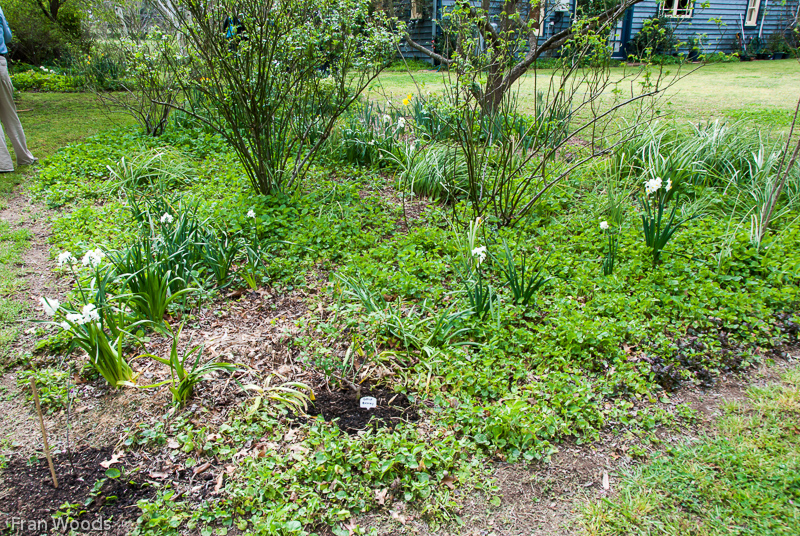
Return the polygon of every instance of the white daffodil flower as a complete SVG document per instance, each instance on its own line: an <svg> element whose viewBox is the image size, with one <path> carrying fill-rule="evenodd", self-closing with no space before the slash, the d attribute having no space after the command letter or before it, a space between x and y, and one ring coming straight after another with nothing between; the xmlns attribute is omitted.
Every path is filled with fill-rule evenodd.
<svg viewBox="0 0 800 536"><path fill-rule="evenodd" d="M174 220L173 216L168 213L164 213L161 217L160 220L162 224L166 223L167 224L171 224Z"/></svg>
<svg viewBox="0 0 800 536"><path fill-rule="evenodd" d="M99 321L100 317L98 313L94 304L86 304L82 309L82 316L85 323L93 321Z"/></svg>
<svg viewBox="0 0 800 536"><path fill-rule="evenodd" d="M487 248L483 245L472 250L472 256L477 257L478 261L477 262L478 266L485 261L486 257Z"/></svg>
<svg viewBox="0 0 800 536"><path fill-rule="evenodd" d="M406 121L405 118L401 117L399 117L397 125L400 130L404 129L406 125Z"/></svg>
<svg viewBox="0 0 800 536"><path fill-rule="evenodd" d="M645 183L645 191L647 195L654 193L662 187L662 180L659 176L646 182Z"/></svg>
<svg viewBox="0 0 800 536"><path fill-rule="evenodd" d="M70 313L66 315L66 320L70 323L74 324L78 324L80 325L84 323L84 316L81 314L74 313Z"/></svg>
<svg viewBox="0 0 800 536"><path fill-rule="evenodd" d="M256 214L251 208L247 213L247 217L252 218L256 218Z"/></svg>
<svg viewBox="0 0 800 536"><path fill-rule="evenodd" d="M607 230L609 229L609 225L607 221L601 221L600 224L600 228L603 230Z"/></svg>
<svg viewBox="0 0 800 536"><path fill-rule="evenodd" d="M665 189L666 191L670 191L672 187L672 183L671 179L668 179L667 182Z"/></svg>
<svg viewBox="0 0 800 536"><path fill-rule="evenodd" d="M87 251L82 260L82 264L85 266L95 267L99 265L101 261L105 254L98 248L96 249Z"/></svg>
<svg viewBox="0 0 800 536"><path fill-rule="evenodd" d="M49 299L44 297L40 297L40 302L46 314L51 317L55 315L60 306L60 302L56 299Z"/></svg>
<svg viewBox="0 0 800 536"><path fill-rule="evenodd" d="M60 266L67 264L71 264L76 260L69 251L64 251L58 255L57 261Z"/></svg>

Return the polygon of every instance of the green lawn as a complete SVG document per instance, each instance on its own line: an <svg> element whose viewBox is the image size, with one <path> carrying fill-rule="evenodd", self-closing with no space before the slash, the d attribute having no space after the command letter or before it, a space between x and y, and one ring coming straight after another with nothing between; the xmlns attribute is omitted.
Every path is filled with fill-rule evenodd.
<svg viewBox="0 0 800 536"><path fill-rule="evenodd" d="M689 534L698 535L797 535L800 527L800 368L795 368L784 375L782 383L748 390L748 403L729 402L716 434L667 452L650 463L625 473L613 499L590 503L585 511L584 528L589 535L619 535L648 534L671 535Z"/></svg>
<svg viewBox="0 0 800 536"><path fill-rule="evenodd" d="M795 60L779 60L712 64L704 66L679 81L668 91L666 101L670 104L664 109L678 119L694 121L717 119L747 119L767 128L784 128L789 125L792 113L800 95L800 64ZM446 74L433 71L419 71L410 75L402 72L385 72L371 89L370 94L374 99L391 98L398 104L406 94L423 92L441 93ZM521 111L531 112L537 86L546 88L553 70L542 70L523 76L519 90ZM612 68L612 77L617 77L636 68ZM676 66L668 66L666 70L676 71Z"/></svg>
<svg viewBox="0 0 800 536"><path fill-rule="evenodd" d="M17 104L18 114L22 123L30 150L42 163L58 149L110 128L131 124L129 117L117 114L110 115L93 94L85 93L40 93L20 92ZM0 175L0 193L4 197L11 193L17 185L24 181L25 176L31 172L31 167L22 167L11 173Z"/></svg>

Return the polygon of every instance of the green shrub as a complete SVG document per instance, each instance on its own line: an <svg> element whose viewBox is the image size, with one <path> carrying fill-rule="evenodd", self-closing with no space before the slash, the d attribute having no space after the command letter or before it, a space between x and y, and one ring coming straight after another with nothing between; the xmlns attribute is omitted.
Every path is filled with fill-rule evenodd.
<svg viewBox="0 0 800 536"><path fill-rule="evenodd" d="M44 68L40 71L32 70L9 75L16 90L23 91L67 92L75 92L81 89L83 82L81 78L62 75L50 70Z"/></svg>
<svg viewBox="0 0 800 536"><path fill-rule="evenodd" d="M88 48L89 40L83 24L84 13L80 2L61 2L61 7L58 12L58 25L43 15L38 3L27 0L9 0L3 3L4 13L14 36L10 46L10 55L14 60L26 62L33 65L48 64L55 60L70 58L71 48Z"/></svg>

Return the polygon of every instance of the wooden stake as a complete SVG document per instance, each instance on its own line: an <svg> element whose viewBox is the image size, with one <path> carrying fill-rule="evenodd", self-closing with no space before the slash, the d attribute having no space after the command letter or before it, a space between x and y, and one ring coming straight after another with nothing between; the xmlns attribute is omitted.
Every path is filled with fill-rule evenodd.
<svg viewBox="0 0 800 536"><path fill-rule="evenodd" d="M55 488L58 488L58 483L51 456L45 427L39 399L38 392L34 378L31 376L30 381L35 403L39 418L44 445L44 449Z"/></svg>

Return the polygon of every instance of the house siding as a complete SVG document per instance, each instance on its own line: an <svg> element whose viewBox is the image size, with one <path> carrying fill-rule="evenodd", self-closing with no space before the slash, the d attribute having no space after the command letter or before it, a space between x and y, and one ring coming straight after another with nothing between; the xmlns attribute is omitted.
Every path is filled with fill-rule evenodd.
<svg viewBox="0 0 800 536"><path fill-rule="evenodd" d="M738 48L737 34L741 33L741 25L746 15L748 0L711 1L708 8L701 8L703 2L697 1L691 17L683 19L674 19L677 24L675 34L680 41L685 41L694 36L703 36L703 52L709 53L716 52L730 53ZM798 0L788 1L785 6L780 5L780 0L770 1L765 10L764 0L762 0L756 26L745 26L744 33L745 39L756 37L760 30L765 41L771 33L788 30L798 8ZM658 15L660 6L654 1L646 1L634 6L631 36L636 35L642 28L645 20ZM711 19L718 19L720 23L715 22ZM763 31L761 28L763 18Z"/></svg>
<svg viewBox="0 0 800 536"><path fill-rule="evenodd" d="M708 7L702 8L703 1L696 1L691 17L674 19L676 26L675 35L682 43L695 36L703 36L703 53L719 52L730 53L738 48L738 36L747 10L748 0L729 0L725 1L710 1ZM765 43L774 32L788 32L793 26L800 0L788 0L783 6L781 0L761 1L756 25L743 28L746 42L760 34ZM442 14L453 7L455 0L432 0L423 19L409 22L411 36L416 42L428 47L433 45L434 24L436 24L435 35L442 35L442 30L434 20L441 20ZM646 20L659 14L659 4L654 0L647 0L631 7L630 39L641 31ZM540 44L553 35L568 28L573 18L569 12L555 12L548 10L539 39ZM400 48L404 57L430 61L430 58L403 43ZM502 11L503 0L492 0L489 13L496 16ZM614 43L618 58L624 56L624 43ZM407 12L410 18L411 0L395 0L396 5L408 5ZM527 14L529 2L520 3L520 13ZM575 0L568 0L571 13L575 12ZM480 6L481 0L471 0L472 5Z"/></svg>

